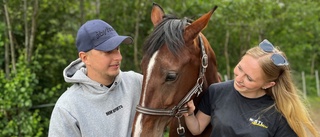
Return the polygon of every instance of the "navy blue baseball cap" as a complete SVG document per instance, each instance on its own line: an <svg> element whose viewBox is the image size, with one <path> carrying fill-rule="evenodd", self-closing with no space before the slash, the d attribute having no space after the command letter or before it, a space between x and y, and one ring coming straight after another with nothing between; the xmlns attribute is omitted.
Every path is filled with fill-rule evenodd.
<svg viewBox="0 0 320 137"><path fill-rule="evenodd" d="M120 45L122 43L127 44L131 44L133 41L132 37L128 36L120 36L113 28L113 27L104 21L97 19L93 20L88 21L80 27L77 34L76 43L77 49L79 53L81 51L86 52L93 49L94 49L102 51L110 51L114 49Z"/></svg>

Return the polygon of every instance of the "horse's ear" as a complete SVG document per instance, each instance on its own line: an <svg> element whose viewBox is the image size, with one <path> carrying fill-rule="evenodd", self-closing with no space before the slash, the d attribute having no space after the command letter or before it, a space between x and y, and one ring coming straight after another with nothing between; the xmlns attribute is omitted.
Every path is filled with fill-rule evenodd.
<svg viewBox="0 0 320 137"><path fill-rule="evenodd" d="M192 23L191 25L187 26L185 30L186 34L186 39L192 39L196 38L199 33L206 27L209 21L211 16L213 13L217 8L217 6L215 6L212 10L207 13L203 15L199 18L193 22Z"/></svg>
<svg viewBox="0 0 320 137"><path fill-rule="evenodd" d="M154 26L154 27L158 25L162 20L165 14L161 6L155 3L153 3L153 5L151 15L151 19Z"/></svg>

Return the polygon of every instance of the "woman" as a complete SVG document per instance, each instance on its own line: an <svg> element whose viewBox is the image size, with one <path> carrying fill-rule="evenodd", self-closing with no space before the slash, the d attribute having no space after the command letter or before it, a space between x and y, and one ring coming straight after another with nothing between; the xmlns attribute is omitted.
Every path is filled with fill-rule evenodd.
<svg viewBox="0 0 320 137"><path fill-rule="evenodd" d="M209 87L209 90L203 98L199 106L199 110L195 117L193 114L195 107L192 101L187 104L189 108L189 112L184 115L188 129L195 135L200 134L210 122L213 126L211 136L228 137L244 136L275 137L292 137L296 136L303 137L307 136L307 128L310 133L316 137L320 137L304 105L292 80L290 72L289 64L285 57L284 53L274 47L268 40L264 40L259 45L248 50L234 69L234 80L213 84Z"/></svg>

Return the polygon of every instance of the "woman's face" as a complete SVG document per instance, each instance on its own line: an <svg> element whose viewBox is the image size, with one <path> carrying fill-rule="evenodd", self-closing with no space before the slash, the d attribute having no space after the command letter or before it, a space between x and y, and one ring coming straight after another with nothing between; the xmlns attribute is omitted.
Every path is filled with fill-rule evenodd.
<svg viewBox="0 0 320 137"><path fill-rule="evenodd" d="M248 55L244 55L240 62L237 65L234 69L234 86L237 91L244 96L250 98L256 98L264 95L266 91L262 89L264 88L268 88L272 86L271 83L266 81L265 75L263 71L258 62L258 60Z"/></svg>

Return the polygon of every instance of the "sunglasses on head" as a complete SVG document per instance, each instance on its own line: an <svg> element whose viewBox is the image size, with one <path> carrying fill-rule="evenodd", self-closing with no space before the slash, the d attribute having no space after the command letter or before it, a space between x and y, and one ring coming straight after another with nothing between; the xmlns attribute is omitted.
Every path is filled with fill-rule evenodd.
<svg viewBox="0 0 320 137"><path fill-rule="evenodd" d="M285 57L278 53L275 53L275 49L273 45L266 39L262 41L259 45L259 46L264 52L273 53L273 56L272 54L271 59L276 66L284 66L289 64Z"/></svg>

